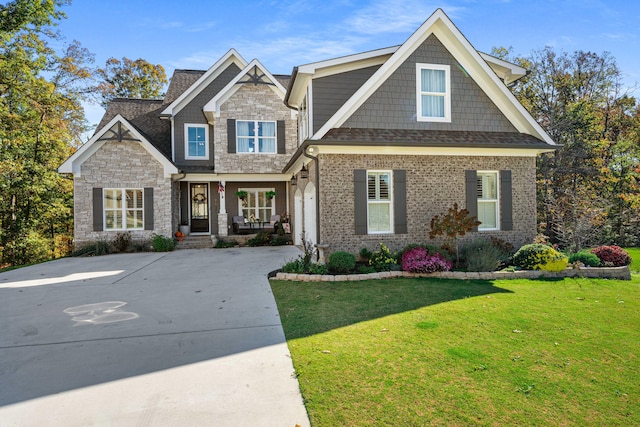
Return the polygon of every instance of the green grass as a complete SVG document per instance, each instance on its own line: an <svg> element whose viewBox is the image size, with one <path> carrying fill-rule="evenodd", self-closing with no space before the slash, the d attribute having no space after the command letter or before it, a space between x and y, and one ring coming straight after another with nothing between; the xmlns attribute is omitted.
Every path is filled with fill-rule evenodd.
<svg viewBox="0 0 640 427"><path fill-rule="evenodd" d="M625 248L632 258L632 264L630 265L630 269L631 271L636 273L640 273L640 248Z"/></svg>
<svg viewBox="0 0 640 427"><path fill-rule="evenodd" d="M632 281L569 279L550 281L508 280L495 282L427 279L401 279L359 282L307 283L276 281L272 284L303 396L313 426L535 425L618 426L640 425L640 276L635 275Z"/></svg>

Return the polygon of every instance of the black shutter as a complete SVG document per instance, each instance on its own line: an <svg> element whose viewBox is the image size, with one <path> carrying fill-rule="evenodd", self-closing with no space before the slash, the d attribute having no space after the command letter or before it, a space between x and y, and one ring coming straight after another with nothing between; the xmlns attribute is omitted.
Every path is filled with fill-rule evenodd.
<svg viewBox="0 0 640 427"><path fill-rule="evenodd" d="M92 199L93 207L93 231L103 231L103 188L93 188L92 192L93 201Z"/></svg>
<svg viewBox="0 0 640 427"><path fill-rule="evenodd" d="M144 230L154 230L154 217L153 194L154 188L144 188L143 193L143 200L144 218Z"/></svg>
<svg viewBox="0 0 640 427"><path fill-rule="evenodd" d="M277 122L277 153L280 154L286 154L286 150L285 129L285 122L284 120L280 120L278 121Z"/></svg>
<svg viewBox="0 0 640 427"><path fill-rule="evenodd" d="M397 234L407 234L407 217L406 194L406 170L393 170L394 188L393 200L394 206L394 232Z"/></svg>
<svg viewBox="0 0 640 427"><path fill-rule="evenodd" d="M478 205L477 198L478 200L477 187L477 170L465 170L465 184L466 204L466 208L469 212L470 216L477 217L478 213ZM474 227L473 231L477 231L478 227Z"/></svg>
<svg viewBox="0 0 640 427"><path fill-rule="evenodd" d="M512 207L512 179L510 170L500 170L500 198L501 224L500 229L507 231L513 230Z"/></svg>
<svg viewBox="0 0 640 427"><path fill-rule="evenodd" d="M354 198L355 220L355 235L363 235L367 234L367 178L366 170L354 170Z"/></svg>
<svg viewBox="0 0 640 427"><path fill-rule="evenodd" d="M228 147L228 153L236 153L236 123L235 119L227 119Z"/></svg>

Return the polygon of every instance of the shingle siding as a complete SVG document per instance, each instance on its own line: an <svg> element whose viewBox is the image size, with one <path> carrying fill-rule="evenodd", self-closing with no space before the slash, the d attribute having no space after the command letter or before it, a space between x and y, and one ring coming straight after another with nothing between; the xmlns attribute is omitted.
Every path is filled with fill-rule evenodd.
<svg viewBox="0 0 640 427"><path fill-rule="evenodd" d="M466 74L458 63L434 35L431 35L378 89L344 124L344 128L370 128L393 129L438 130L469 131L508 132L517 131L476 83ZM416 121L417 110L416 98L416 63L446 64L451 66L451 123L421 122ZM314 97L318 96L317 92L314 80Z"/></svg>
<svg viewBox="0 0 640 427"><path fill-rule="evenodd" d="M513 227L512 231L481 232L468 234L467 239L482 236L496 236L512 243L517 247L532 241L536 234L535 158L529 157L416 156L403 155L320 155L320 200L321 242L329 243L331 251L344 250L356 253L362 246L373 250L377 248L379 242L383 242L393 250L397 250L410 243L424 243L441 244L442 240L429 240L430 221L435 215L445 213L456 201L461 207L465 207L465 171L470 169L479 170L510 170L512 175ZM355 231L354 188L353 182L354 170L406 170L406 192L407 234L357 235Z"/></svg>
<svg viewBox="0 0 640 427"><path fill-rule="evenodd" d="M184 124L207 124L207 121L202 110L204 106L241 71L235 64L231 64L228 68L221 73L217 78L204 89L187 105L174 117L174 138L175 160L176 165L181 166L194 166L209 167L213 168L214 134L213 128L210 125L208 130L209 142L209 160L185 160L185 151L184 128Z"/></svg>
<svg viewBox="0 0 640 427"><path fill-rule="evenodd" d="M313 113L313 132L315 133L374 73L378 70L380 66L373 66L365 68L314 79L312 87Z"/></svg>

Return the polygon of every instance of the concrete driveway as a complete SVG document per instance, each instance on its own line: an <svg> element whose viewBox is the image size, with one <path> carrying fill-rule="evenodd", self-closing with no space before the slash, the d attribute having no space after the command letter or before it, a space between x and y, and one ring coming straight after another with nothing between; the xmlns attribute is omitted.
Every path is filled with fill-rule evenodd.
<svg viewBox="0 0 640 427"><path fill-rule="evenodd" d="M0 425L5 426L282 426L309 425L276 307L266 275L300 253L295 247L265 247L216 250L186 250L167 253L144 253L85 258L68 258L0 274Z"/></svg>

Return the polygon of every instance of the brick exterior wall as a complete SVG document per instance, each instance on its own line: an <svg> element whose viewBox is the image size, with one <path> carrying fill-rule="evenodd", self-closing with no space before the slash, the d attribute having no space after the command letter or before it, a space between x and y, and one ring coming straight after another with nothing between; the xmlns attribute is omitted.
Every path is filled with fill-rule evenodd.
<svg viewBox="0 0 640 427"><path fill-rule="evenodd" d="M429 240L431 217L444 213L456 202L461 208L465 206L465 170L511 170L513 191L513 231L503 231L470 233L464 238L473 238L479 236L496 236L512 243L517 247L532 241L536 233L536 214L535 158L529 157L416 156L403 155L320 155L320 214L321 230L320 243L330 243L330 251L344 250L356 253L364 246L374 251L381 241L393 250L397 250L410 243L422 243L441 244L442 240ZM408 234L390 235L355 235L354 206L354 169L383 170L406 169L407 187L407 212Z"/></svg>
<svg viewBox="0 0 640 427"><path fill-rule="evenodd" d="M214 134L215 172L220 173L280 173L297 148L297 126L296 117L292 118L291 112L269 86L263 85L244 84L221 106L220 117L215 119ZM286 154L228 153L227 134L227 119L246 120L285 121Z"/></svg>
<svg viewBox="0 0 640 427"><path fill-rule="evenodd" d="M135 188L154 187L154 230L131 230L132 237L137 240L148 239L155 233L167 236L171 236L174 229L172 211L172 184L170 178L165 178L162 165L139 143L135 141L109 141L100 148L88 159L81 166L81 176L74 178L74 234L76 248L86 243L104 239L109 240L116 236L119 231L109 231L93 232L93 214L92 191L93 187L106 188Z"/></svg>
<svg viewBox="0 0 640 427"><path fill-rule="evenodd" d="M380 87L345 123L342 127L361 128L471 131L516 132L516 130L476 83L460 67L455 59L440 42L435 35L431 35L420 47L416 49ZM446 64L450 65L451 87L451 123L421 122L416 121L417 110L416 99L416 63Z"/></svg>

